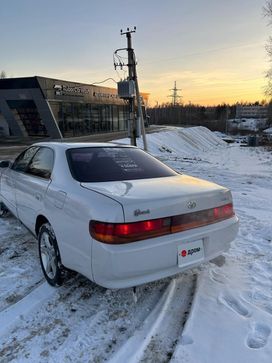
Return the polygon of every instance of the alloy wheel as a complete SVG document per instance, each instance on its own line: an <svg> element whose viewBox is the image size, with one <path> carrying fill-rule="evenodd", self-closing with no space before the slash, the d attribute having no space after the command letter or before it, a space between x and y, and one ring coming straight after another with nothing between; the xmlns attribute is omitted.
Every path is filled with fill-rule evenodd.
<svg viewBox="0 0 272 363"><path fill-rule="evenodd" d="M54 279L56 275L57 267L57 257L56 252L49 234L45 231L44 231L41 236L40 250L41 254L41 259L43 266L45 272L50 279Z"/></svg>

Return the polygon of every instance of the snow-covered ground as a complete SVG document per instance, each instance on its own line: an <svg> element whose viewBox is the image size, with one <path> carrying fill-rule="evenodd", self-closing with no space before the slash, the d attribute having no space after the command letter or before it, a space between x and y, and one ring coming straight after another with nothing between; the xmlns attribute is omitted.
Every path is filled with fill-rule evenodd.
<svg viewBox="0 0 272 363"><path fill-rule="evenodd" d="M186 129L169 128L165 131L147 135L150 152L178 171L216 182L232 189L235 209L240 219L240 231L229 252L214 261L177 276L141 286L137 292L138 300L135 304L131 289L117 290L105 290L81 276L74 276L61 288L53 289L44 282L38 263L36 240L11 216L0 220L0 362L103 362L108 361L116 363L142 362L233 363L239 362L269 363L272 359L272 206L272 190L271 186L272 158L271 151L263 148L241 148L236 145L227 145L205 128L197 127Z"/></svg>

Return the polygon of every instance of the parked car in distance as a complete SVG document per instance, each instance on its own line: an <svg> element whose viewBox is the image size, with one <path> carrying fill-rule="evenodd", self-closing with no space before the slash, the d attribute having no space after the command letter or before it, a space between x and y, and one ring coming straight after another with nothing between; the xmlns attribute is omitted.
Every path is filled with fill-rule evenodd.
<svg viewBox="0 0 272 363"><path fill-rule="evenodd" d="M231 193L228 189L213 183L176 172L147 153L135 147L111 143L79 143L45 142L35 144L26 149L11 163L4 161L0 164L0 198L3 204L37 237L41 267L47 281L54 286L61 285L66 269L77 271L96 283L107 288L122 288L134 286L173 275L212 259L219 255L228 248L238 231L238 219L234 212Z"/></svg>

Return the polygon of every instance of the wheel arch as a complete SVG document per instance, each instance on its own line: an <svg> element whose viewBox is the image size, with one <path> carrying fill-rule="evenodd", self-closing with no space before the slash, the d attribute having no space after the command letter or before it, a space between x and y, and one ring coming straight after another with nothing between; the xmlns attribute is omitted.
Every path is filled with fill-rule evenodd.
<svg viewBox="0 0 272 363"><path fill-rule="evenodd" d="M42 225L46 223L49 223L50 224L49 220L43 215L38 215L36 219L35 228L35 232L37 237L38 236L39 230Z"/></svg>
<svg viewBox="0 0 272 363"><path fill-rule="evenodd" d="M49 224L51 226L55 239L55 240L59 253L60 262L62 261L61 256L61 252L60 250L58 241L55 235L55 232L48 218L41 214L39 215L38 215L36 219L35 230L36 237L38 238L39 232L40 229L43 224Z"/></svg>

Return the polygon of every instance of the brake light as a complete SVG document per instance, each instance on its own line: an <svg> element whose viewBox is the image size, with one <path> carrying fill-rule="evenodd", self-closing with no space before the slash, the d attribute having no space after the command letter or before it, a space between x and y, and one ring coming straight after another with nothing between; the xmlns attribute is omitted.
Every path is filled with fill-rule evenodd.
<svg viewBox="0 0 272 363"><path fill-rule="evenodd" d="M225 220L234 216L234 212L232 202L226 205L214 208L191 213L164 218L143 221L130 223L110 223L91 220L89 228L91 236L98 241L110 244L119 244L128 243L161 236L168 234L175 233L215 223Z"/></svg>

